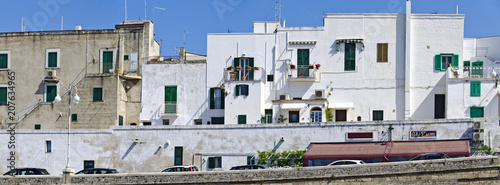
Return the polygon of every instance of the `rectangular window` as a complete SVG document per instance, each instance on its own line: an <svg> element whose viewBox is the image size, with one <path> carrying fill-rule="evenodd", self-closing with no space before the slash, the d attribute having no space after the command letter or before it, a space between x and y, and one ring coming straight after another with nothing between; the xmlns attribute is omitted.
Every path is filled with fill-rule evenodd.
<svg viewBox="0 0 500 185"><path fill-rule="evenodd" d="M195 119L194 122L195 125L202 125L202 119Z"/></svg>
<svg viewBox="0 0 500 185"><path fill-rule="evenodd" d="M210 109L224 109L224 99L225 99L223 95L222 90L221 88L210 88Z"/></svg>
<svg viewBox="0 0 500 185"><path fill-rule="evenodd" d="M239 67L242 69L240 70L236 70L236 80L247 81L253 81L254 79L254 69L253 71L254 63L254 58L234 58L234 59L233 63L234 67ZM249 70L248 70L244 67L248 66L250 67Z"/></svg>
<svg viewBox="0 0 500 185"><path fill-rule="evenodd" d="M247 85L236 85L236 96L245 95L243 96L248 96L249 92L249 86Z"/></svg>
<svg viewBox="0 0 500 185"><path fill-rule="evenodd" d="M53 102L55 98L58 93L57 92L57 85L46 85L46 101L44 102Z"/></svg>
<svg viewBox="0 0 500 185"><path fill-rule="evenodd" d="M177 86L165 86L165 113L177 113Z"/></svg>
<svg viewBox="0 0 500 185"><path fill-rule="evenodd" d="M289 117L288 119L290 123L299 123L299 111L289 111Z"/></svg>
<svg viewBox="0 0 500 185"><path fill-rule="evenodd" d="M35 130L40 130L41 129L41 125L39 124L35 124L34 127Z"/></svg>
<svg viewBox="0 0 500 185"><path fill-rule="evenodd" d="M310 61L309 54L309 49L298 49L297 52L297 76L300 78L308 78L309 76L309 67Z"/></svg>
<svg viewBox="0 0 500 185"><path fill-rule="evenodd" d="M471 75L473 75L477 77L483 77L483 63L482 61L478 61L476 62L472 62Z"/></svg>
<svg viewBox="0 0 500 185"><path fill-rule="evenodd" d="M103 100L102 95L103 97L103 93L102 88L94 88L93 91L93 101L96 102L102 102Z"/></svg>
<svg viewBox="0 0 500 185"><path fill-rule="evenodd" d="M246 115L238 115L238 124L246 124Z"/></svg>
<svg viewBox="0 0 500 185"><path fill-rule="evenodd" d="M272 123L272 109L266 109L265 112L265 123Z"/></svg>
<svg viewBox="0 0 500 185"><path fill-rule="evenodd" d="M255 164L254 161L254 156L247 156L247 165L251 165Z"/></svg>
<svg viewBox="0 0 500 185"><path fill-rule="evenodd" d="M466 72L470 72L470 61L464 61L463 68L464 66L463 71Z"/></svg>
<svg viewBox="0 0 500 185"><path fill-rule="evenodd" d="M84 160L84 169L93 168L94 168L94 160Z"/></svg>
<svg viewBox="0 0 500 185"><path fill-rule="evenodd" d="M470 83L470 96L473 97L480 97L481 95L481 82L475 81L474 81Z"/></svg>
<svg viewBox="0 0 500 185"><path fill-rule="evenodd" d="M6 70L10 68L10 58L9 54L10 56L10 51L0 51L0 70Z"/></svg>
<svg viewBox="0 0 500 185"><path fill-rule="evenodd" d="M7 93L8 91L7 92L7 87L0 87L0 105L4 105L8 104L7 96L8 97Z"/></svg>
<svg viewBox="0 0 500 185"><path fill-rule="evenodd" d="M470 117L473 118L483 118L484 116L484 107L470 107Z"/></svg>
<svg viewBox="0 0 500 185"><path fill-rule="evenodd" d="M456 69L458 68L458 65L459 55L455 54L437 54L439 55L435 55L435 70L444 71L446 71L449 66L451 66Z"/></svg>
<svg viewBox="0 0 500 185"><path fill-rule="evenodd" d="M51 153L51 141L50 140L46 140L46 153Z"/></svg>
<svg viewBox="0 0 500 185"><path fill-rule="evenodd" d="M110 51L102 51L102 70L103 70L102 73L113 73L114 68L113 67L113 52L112 50Z"/></svg>
<svg viewBox="0 0 500 185"><path fill-rule="evenodd" d="M382 121L383 119L383 110L374 110L373 113L373 121Z"/></svg>
<svg viewBox="0 0 500 185"><path fill-rule="evenodd" d="M175 147L174 160L174 165L182 165L183 163L183 146L177 146Z"/></svg>
<svg viewBox="0 0 500 185"><path fill-rule="evenodd" d="M123 126L123 116L119 115L119 126Z"/></svg>
<svg viewBox="0 0 500 185"><path fill-rule="evenodd" d="M143 122L143 126L151 126L153 124L150 122Z"/></svg>
<svg viewBox="0 0 500 185"><path fill-rule="evenodd" d="M211 117L211 124L224 124L224 117Z"/></svg>
<svg viewBox="0 0 500 185"><path fill-rule="evenodd" d="M274 75L267 75L267 81L270 82L274 81Z"/></svg>
<svg viewBox="0 0 500 185"><path fill-rule="evenodd" d="M219 157L209 157L208 160L208 168L212 169L217 168L222 168L222 161L221 159L223 158Z"/></svg>
<svg viewBox="0 0 500 185"><path fill-rule="evenodd" d="M72 114L71 117L71 121L73 122L77 122L78 121L77 116L77 114Z"/></svg>
<svg viewBox="0 0 500 185"><path fill-rule="evenodd" d="M388 43L378 43L377 46L377 62L388 62Z"/></svg>
<svg viewBox="0 0 500 185"><path fill-rule="evenodd" d="M344 70L347 71L354 71L355 69L355 53L356 53L355 49L356 43L345 43L345 59Z"/></svg>
<svg viewBox="0 0 500 185"><path fill-rule="evenodd" d="M60 49L47 49L46 52L46 68L58 68L59 66L60 61L60 57L59 52L60 54Z"/></svg>
<svg viewBox="0 0 500 185"><path fill-rule="evenodd" d="M163 125L170 125L169 119L164 119L163 121Z"/></svg>
<svg viewBox="0 0 500 185"><path fill-rule="evenodd" d="M124 55L124 60L129 60L129 55Z"/></svg>

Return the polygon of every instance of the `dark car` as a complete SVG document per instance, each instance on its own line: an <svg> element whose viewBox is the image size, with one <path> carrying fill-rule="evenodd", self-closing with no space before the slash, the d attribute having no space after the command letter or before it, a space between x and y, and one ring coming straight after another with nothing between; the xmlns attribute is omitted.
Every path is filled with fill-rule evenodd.
<svg viewBox="0 0 500 185"><path fill-rule="evenodd" d="M115 174L119 172L115 169L103 168L88 168L83 170L82 170L76 173L77 174Z"/></svg>
<svg viewBox="0 0 500 185"><path fill-rule="evenodd" d="M199 171L197 167L193 165L188 165L186 166L174 166L168 167L161 171L162 172L188 172Z"/></svg>
<svg viewBox="0 0 500 185"><path fill-rule="evenodd" d="M4 174L5 175L9 175L13 176L20 175L50 175L48 171L46 169L40 168L19 168L11 170L10 171Z"/></svg>
<svg viewBox="0 0 500 185"><path fill-rule="evenodd" d="M425 154L421 154L411 159L410 160L410 161L419 160L423 160L440 159L445 159L450 157L446 154L440 153L427 153Z"/></svg>
<svg viewBox="0 0 500 185"><path fill-rule="evenodd" d="M265 167L260 165L242 165L240 166L235 166L230 169L231 170L246 170L261 169L265 169Z"/></svg>

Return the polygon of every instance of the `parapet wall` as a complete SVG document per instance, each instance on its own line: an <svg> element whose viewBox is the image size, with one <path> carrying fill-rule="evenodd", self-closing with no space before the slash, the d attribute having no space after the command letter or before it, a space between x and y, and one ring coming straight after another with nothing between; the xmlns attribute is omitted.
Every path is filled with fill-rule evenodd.
<svg viewBox="0 0 500 185"><path fill-rule="evenodd" d="M428 184L469 184L473 183L484 184L496 184L500 183L499 176L499 166L498 157L488 156L486 157L476 157L445 159L426 161L416 161L381 163L376 163L361 165L311 167L280 169L273 169L242 171L220 171L198 172L158 173L143 173L96 175L72 175L70 181L74 184L194 184L280 184L284 183L303 184L323 184L330 183L339 184L372 183L396 184L403 183ZM33 178L21 177L0 177L0 184L61 184L62 180L62 176L38 176Z"/></svg>

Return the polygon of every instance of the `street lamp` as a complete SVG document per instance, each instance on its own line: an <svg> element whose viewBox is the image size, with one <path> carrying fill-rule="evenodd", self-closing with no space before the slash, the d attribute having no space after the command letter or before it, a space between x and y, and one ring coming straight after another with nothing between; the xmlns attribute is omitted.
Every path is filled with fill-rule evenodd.
<svg viewBox="0 0 500 185"><path fill-rule="evenodd" d="M70 168L70 133L71 113L71 93L73 88L75 88L75 95L73 98L73 102L76 104L78 104L80 100L80 98L77 93L77 89L76 85L72 85L67 89L69 89L68 94L68 103L69 107L68 112L68 136L67 153L67 164L65 169L63 169L63 174L73 174L74 172L74 170ZM61 98L58 93L54 99L55 104L56 103L61 101Z"/></svg>

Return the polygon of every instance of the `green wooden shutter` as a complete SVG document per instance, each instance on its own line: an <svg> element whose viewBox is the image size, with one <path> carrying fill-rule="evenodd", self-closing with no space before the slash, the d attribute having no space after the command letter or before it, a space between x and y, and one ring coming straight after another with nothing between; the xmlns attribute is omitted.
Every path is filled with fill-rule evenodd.
<svg viewBox="0 0 500 185"><path fill-rule="evenodd" d="M235 92L236 96L239 96L240 94L240 85L236 85L236 89Z"/></svg>
<svg viewBox="0 0 500 185"><path fill-rule="evenodd" d="M165 86L165 102L176 102L177 100L177 87L175 86Z"/></svg>
<svg viewBox="0 0 500 185"><path fill-rule="evenodd" d="M113 68L113 51L103 51L103 73L109 73L109 70Z"/></svg>
<svg viewBox="0 0 500 185"><path fill-rule="evenodd" d="M0 54L0 68L3 69L7 69L8 67L8 55L6 54Z"/></svg>
<svg viewBox="0 0 500 185"><path fill-rule="evenodd" d="M345 71L354 71L355 69L355 43L345 43L345 61L344 68L345 66Z"/></svg>
<svg viewBox="0 0 500 185"><path fill-rule="evenodd" d="M215 168L215 158L213 157L209 157L208 160L208 168L213 168L211 169Z"/></svg>
<svg viewBox="0 0 500 185"><path fill-rule="evenodd" d="M239 64L240 62L240 58L234 58L233 65L235 68L241 64ZM236 73L236 80L239 81L240 79L240 71L236 70L235 69ZM244 67L243 65L242 68ZM242 70L244 70L243 68Z"/></svg>
<svg viewBox="0 0 500 185"><path fill-rule="evenodd" d="M214 88L210 88L210 109L214 109L215 107L215 91L214 93L215 89Z"/></svg>
<svg viewBox="0 0 500 185"><path fill-rule="evenodd" d="M472 66L471 75L480 75L478 76L483 77L483 62L481 61L477 61L479 62L472 62Z"/></svg>
<svg viewBox="0 0 500 185"><path fill-rule="evenodd" d="M0 104L7 104L7 87L0 87Z"/></svg>
<svg viewBox="0 0 500 185"><path fill-rule="evenodd" d="M94 88L93 91L93 100L94 102L98 102L103 101L102 98L102 88Z"/></svg>
<svg viewBox="0 0 500 185"><path fill-rule="evenodd" d="M46 94L46 102L53 102L57 94L57 86L46 86L47 91Z"/></svg>
<svg viewBox="0 0 500 185"><path fill-rule="evenodd" d="M182 165L183 159L183 147L181 146L177 147L175 147L175 149L174 156L175 154L174 161L174 165Z"/></svg>
<svg viewBox="0 0 500 185"><path fill-rule="evenodd" d="M470 61L464 61L464 66L463 64L464 68L464 71L469 71L470 67Z"/></svg>
<svg viewBox="0 0 500 185"><path fill-rule="evenodd" d="M484 117L484 107L470 107L470 117L473 118L480 118Z"/></svg>
<svg viewBox="0 0 500 185"><path fill-rule="evenodd" d="M459 63L459 55L458 54L454 54L453 57L452 65L454 69L458 69Z"/></svg>
<svg viewBox="0 0 500 185"><path fill-rule="evenodd" d="M119 126L123 126L123 116L119 115Z"/></svg>
<svg viewBox="0 0 500 185"><path fill-rule="evenodd" d="M254 58L249 58L249 65L251 68L251 70L249 72L249 80L252 81L254 80L254 69L253 71L254 63Z"/></svg>
<svg viewBox="0 0 500 185"><path fill-rule="evenodd" d="M470 96L476 97L481 96L481 82L471 82L470 87Z"/></svg>
<svg viewBox="0 0 500 185"><path fill-rule="evenodd" d="M48 67L58 67L57 64L57 52L49 52L48 57Z"/></svg>
<svg viewBox="0 0 500 185"><path fill-rule="evenodd" d="M71 121L75 122L79 119L77 119L77 114L72 114L71 117Z"/></svg>
<svg viewBox="0 0 500 185"><path fill-rule="evenodd" d="M238 115L238 124L246 124L246 115Z"/></svg>
<svg viewBox="0 0 500 185"><path fill-rule="evenodd" d="M249 94L249 85L243 85L246 87L246 91L244 95L248 96Z"/></svg>
<svg viewBox="0 0 500 185"><path fill-rule="evenodd" d="M441 61L442 57L441 54L437 54L439 55L435 55L435 70L440 70L441 72Z"/></svg>
<svg viewBox="0 0 500 185"><path fill-rule="evenodd" d="M222 89L218 89L221 91L221 109L224 109L225 108L224 104L225 106L225 95L222 91Z"/></svg>

